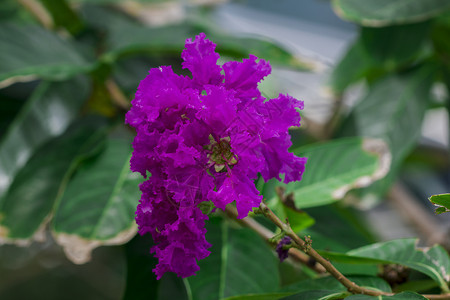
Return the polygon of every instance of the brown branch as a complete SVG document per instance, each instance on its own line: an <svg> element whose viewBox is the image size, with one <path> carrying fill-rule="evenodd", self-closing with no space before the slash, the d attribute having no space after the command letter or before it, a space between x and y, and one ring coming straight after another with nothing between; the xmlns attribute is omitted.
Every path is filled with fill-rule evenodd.
<svg viewBox="0 0 450 300"><path fill-rule="evenodd" d="M343 97L342 93L339 94L334 96L333 114L332 114L327 122L324 126L323 130L323 134L326 139L330 139L340 120L343 108Z"/></svg>
<svg viewBox="0 0 450 300"><path fill-rule="evenodd" d="M232 205L228 205L225 211L227 215L240 224L251 229L264 239L269 242L269 241L275 234L259 223L253 219L249 217L242 219L237 218L238 214L236 210ZM311 263L309 256L299 250L295 248L290 248L289 253L290 257L318 273L325 273L326 271L322 265L315 263Z"/></svg>
<svg viewBox="0 0 450 300"><path fill-rule="evenodd" d="M105 85L114 103L124 110L128 110L129 109L131 105L129 101L125 95L123 93L117 84L113 79L110 79L106 80Z"/></svg>
<svg viewBox="0 0 450 300"><path fill-rule="evenodd" d="M313 249L310 242L306 242L294 233L288 222L285 223L280 220L266 204L262 203L259 208L262 214L279 228L284 231L286 235L290 237L295 243L297 248L303 251L324 267L325 269L343 285L347 288L348 291L354 294L362 294L374 296L378 296L382 295L391 296L395 294L381 291L377 291L361 287L351 281L336 269L332 264ZM421 295L429 299L450 299L450 293L445 294L427 294Z"/></svg>
<svg viewBox="0 0 450 300"><path fill-rule="evenodd" d="M54 24L52 19L50 15L45 9L42 5L42 4L35 0L18 0L18 2L34 16L45 28L50 29L54 27Z"/></svg>
<svg viewBox="0 0 450 300"><path fill-rule="evenodd" d="M402 217L415 227L420 234L424 237L426 237L426 242L428 245L439 244L448 250L450 247L450 243L448 239L448 231L442 228L430 211L420 204L406 187L397 181L388 193L388 198Z"/></svg>

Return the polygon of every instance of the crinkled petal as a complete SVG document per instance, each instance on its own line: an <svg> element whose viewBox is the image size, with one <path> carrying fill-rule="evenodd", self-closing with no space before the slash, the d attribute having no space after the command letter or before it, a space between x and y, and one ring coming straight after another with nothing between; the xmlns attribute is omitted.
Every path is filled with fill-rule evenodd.
<svg viewBox="0 0 450 300"><path fill-rule="evenodd" d="M300 115L296 108L301 110L304 106L303 101L298 100L292 97L292 96L280 94L278 98L272 99L266 102L262 105L258 107L258 112L266 116L267 122L266 126L269 132L287 132L288 129L293 126L300 126Z"/></svg>
<svg viewBox="0 0 450 300"><path fill-rule="evenodd" d="M237 170L235 170L224 182L217 192L213 191L208 195L217 208L225 209L226 205L236 200L236 205L238 212L238 218L245 218L252 209L259 206L262 200L262 196L256 188L254 182Z"/></svg>
<svg viewBox="0 0 450 300"><path fill-rule="evenodd" d="M189 39L186 40L186 44L181 56L184 61L181 66L190 70L193 76L193 81L197 84L201 86L209 84L217 85L223 81L223 77L221 74L221 69L217 62L219 58L219 54L214 51L216 46L216 45L206 38L205 33L201 33L196 36L195 40Z"/></svg>
<svg viewBox="0 0 450 300"><path fill-rule="evenodd" d="M257 57L252 55L247 59L245 59L241 62L234 61L228 62L223 65L223 69L225 74L225 88L235 90L238 92L238 96L245 99L252 98L260 96L260 93L257 87L258 83L266 76L270 74L271 70L271 66L265 59L261 59L256 63Z"/></svg>

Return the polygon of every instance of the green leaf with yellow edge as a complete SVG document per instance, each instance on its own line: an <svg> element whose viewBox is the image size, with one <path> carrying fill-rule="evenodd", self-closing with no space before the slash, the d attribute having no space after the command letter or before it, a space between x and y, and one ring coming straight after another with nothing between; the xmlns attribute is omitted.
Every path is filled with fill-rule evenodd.
<svg viewBox="0 0 450 300"><path fill-rule="evenodd" d="M37 148L50 139L63 133L76 117L87 98L90 90L90 86L86 77L78 76L70 80L62 82L41 82L9 126L6 132L2 137L0 144L0 183L0 199L11 183L15 175L31 156L35 152Z"/></svg>
<svg viewBox="0 0 450 300"><path fill-rule="evenodd" d="M140 197L139 183L143 181L141 174L130 172L129 161L131 154L131 138L127 137L107 138L104 150L99 156L83 163L68 185L55 209L55 215L52 222L52 232L56 242L64 247L65 252L69 259L77 263L83 263L89 260L92 249L102 245L112 245L123 244L135 235L137 230L134 219L136 206Z"/></svg>
<svg viewBox="0 0 450 300"><path fill-rule="evenodd" d="M442 214L440 213L450 212L450 194L448 193L446 194L442 194L434 195L429 198L429 201L433 203L433 204L437 206L436 210L436 214Z"/></svg>
<svg viewBox="0 0 450 300"><path fill-rule="evenodd" d="M420 131L423 118L431 98L430 92L437 69L434 64L422 64L411 70L398 74L386 76L373 84L366 95L357 103L341 128L341 135L355 135L381 139L386 142L392 155L392 163L391 168L387 176L364 189L362 193L377 195L384 194L389 188L396 176L397 171L405 158L412 150L420 137Z"/></svg>
<svg viewBox="0 0 450 300"><path fill-rule="evenodd" d="M293 150L294 154L300 157L307 157L308 159L303 177L301 181L287 184L275 183L282 186L286 189L285 194L289 197L293 197L296 208L304 208L325 205L335 202L343 198L349 190L368 185L374 181L380 179L388 172L390 165L390 154L384 142L380 140L361 138L347 138L339 139L324 143L318 143L298 148Z"/></svg>
<svg viewBox="0 0 450 300"><path fill-rule="evenodd" d="M82 161L93 156L101 151L104 139L104 120L92 117L79 120L71 125L64 134L47 142L38 149L16 175L5 196L0 199L0 241L24 244L28 243L33 239L42 239L44 227L52 215L55 203L68 183L70 177Z"/></svg>
<svg viewBox="0 0 450 300"><path fill-rule="evenodd" d="M88 59L79 51L77 51L77 46L74 41L60 37L54 33L38 26L32 25L18 25L14 23L1 23L0 26L0 59L0 87L7 86L18 81L28 81L39 78L55 80L63 80L73 76L79 73L85 73L91 71L94 67L94 63Z"/></svg>

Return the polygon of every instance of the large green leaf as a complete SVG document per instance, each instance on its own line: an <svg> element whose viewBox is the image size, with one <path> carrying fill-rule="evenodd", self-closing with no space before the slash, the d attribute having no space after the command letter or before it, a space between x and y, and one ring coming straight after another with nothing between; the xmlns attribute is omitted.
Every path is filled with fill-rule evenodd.
<svg viewBox="0 0 450 300"><path fill-rule="evenodd" d="M131 172L129 168L129 160L131 152L131 140L127 138L111 138L107 140L104 152L98 157L86 162L81 166L68 185L55 209L55 214L52 224L53 234L56 242L62 245L69 258L76 263L83 263L90 259L92 249L101 245L122 244L135 235L137 229L134 220L134 213L140 197L140 192L138 186L142 179L139 174Z"/></svg>
<svg viewBox="0 0 450 300"><path fill-rule="evenodd" d="M450 194L446 193L448 194L442 194L434 195L429 198L430 201L437 206L436 210L436 214L440 214L446 212L450 212Z"/></svg>
<svg viewBox="0 0 450 300"><path fill-rule="evenodd" d="M294 201L297 208L304 208L329 204L342 199L349 190L357 187L366 186L374 181L383 177L389 169L390 159L390 155L384 143L379 140L360 138L345 138L329 142L310 145L298 148L293 150L295 155L309 158L301 182L293 182L285 185L287 195L293 193Z"/></svg>
<svg viewBox="0 0 450 300"><path fill-rule="evenodd" d="M92 119L84 119L74 124L61 136L51 140L40 147L17 174L4 197L0 199L0 240L8 242L14 242L29 241L32 237L38 238L47 220L51 215L55 202L67 183L70 176L81 161L97 153L101 149L104 133L98 130L104 123L93 117Z"/></svg>
<svg viewBox="0 0 450 300"><path fill-rule="evenodd" d="M421 22L419 23L391 26L380 28L363 27L361 31L361 42L367 54L373 60L373 64L388 70L394 70L406 63L410 63L420 53L429 34L431 22Z"/></svg>
<svg viewBox="0 0 450 300"><path fill-rule="evenodd" d="M337 291L321 289L322 290L310 290L302 292L289 296L280 299L285 300L299 300L303 299L318 300L334 300L343 299L349 293L345 292Z"/></svg>
<svg viewBox="0 0 450 300"><path fill-rule="evenodd" d="M349 251L345 254L322 252L321 250L321 254L333 261L352 263L394 263L404 265L421 272L429 276L439 284L442 290L448 292L448 282L450 282L450 259L448 254L442 247L437 245L429 248L418 248L416 239L400 239L391 241L373 244Z"/></svg>
<svg viewBox="0 0 450 300"><path fill-rule="evenodd" d="M341 299L348 295L347 288L342 285L333 277L332 276L302 281L296 284L291 285L283 289L282 291L294 293L293 295L283 298L275 298L278 299ZM363 287L385 292L392 292L389 284L382 279L377 277L365 276L361 276L355 277L349 276L348 279L360 286Z"/></svg>
<svg viewBox="0 0 450 300"><path fill-rule="evenodd" d="M196 276L189 277L185 282L190 295L190 299L220 299L244 294L278 292L280 281L278 273L277 260L268 246L262 239L253 232L246 228L240 229L232 229L227 222L217 218L212 218L207 225L207 239L213 246L209 249L211 252L210 256L203 260L199 261L200 271L198 271Z"/></svg>
<svg viewBox="0 0 450 300"><path fill-rule="evenodd" d="M365 77L370 81L378 78L384 74L401 68L419 57L429 32L430 22L423 22L413 24L392 26L379 28L362 27L359 37L347 51L333 70L330 76L328 85L334 93L340 94L351 84Z"/></svg>
<svg viewBox="0 0 450 300"><path fill-rule="evenodd" d="M35 23L37 22L35 17L31 15L31 13L22 7L18 0L2 0L0 3L0 21L3 22L27 23Z"/></svg>
<svg viewBox="0 0 450 300"><path fill-rule="evenodd" d="M353 295L346 298L344 299L355 300L369 300L373 299L382 300L424 300L428 299L416 293L412 292L403 292L398 294L390 296L380 295L382 296L378 296L358 295Z"/></svg>
<svg viewBox="0 0 450 300"><path fill-rule="evenodd" d="M336 292L342 292L348 290L340 282L331 276L327 276L329 277L324 277L315 279L305 280L295 284L286 287L281 291L288 292L301 292L311 290L322 290L320 289L332 290ZM391 289L388 283L382 279L378 277L368 276L349 276L348 279L360 286L365 287L370 287L373 289L386 292L391 292Z"/></svg>
<svg viewBox="0 0 450 300"><path fill-rule="evenodd" d="M0 199L10 184L15 174L26 162L36 148L49 139L62 133L75 118L78 114L80 109L88 96L90 87L88 81L83 77L77 77L69 81L52 83L48 82L42 82L30 98L10 125L7 131L2 138L0 144Z"/></svg>
<svg viewBox="0 0 450 300"><path fill-rule="evenodd" d="M426 65L404 74L388 76L380 80L373 85L366 96L355 106L351 114L342 128L342 133L351 132L356 135L382 139L387 143L392 154L392 159L393 163L391 171L385 179L375 183L375 187L368 188L382 194L389 188L390 184L395 177L395 173L405 158L413 148L420 136L422 121L430 99L430 90L434 79L435 69L433 66Z"/></svg>
<svg viewBox="0 0 450 300"><path fill-rule="evenodd" d="M223 300L277 300L290 295L293 293L291 292L280 292L279 293L275 293L255 294L251 294L236 296L226 298Z"/></svg>
<svg viewBox="0 0 450 300"><path fill-rule="evenodd" d="M412 23L429 19L450 9L450 2L446 0L394 0L333 0L333 9L341 18L367 26L380 27L395 24L401 24Z"/></svg>
<svg viewBox="0 0 450 300"><path fill-rule="evenodd" d="M49 31L37 26L31 25L18 25L11 23L0 23L0 57L0 87L8 85L17 81L29 80L39 78L58 80L66 79L78 73L87 72L91 70L94 65L79 51L77 51L77 46L74 42L64 39Z"/></svg>

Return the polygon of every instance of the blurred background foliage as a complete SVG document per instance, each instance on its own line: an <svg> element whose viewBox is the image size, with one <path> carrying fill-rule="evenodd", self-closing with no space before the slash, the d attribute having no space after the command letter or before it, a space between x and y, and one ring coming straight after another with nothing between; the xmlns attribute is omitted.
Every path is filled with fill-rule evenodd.
<svg viewBox="0 0 450 300"><path fill-rule="evenodd" d="M267 97L276 97L278 92L289 93L305 101L301 128L291 129L293 153L310 158L302 182L285 185L275 181L255 182L269 205L282 218L289 218L291 225L301 236L311 235L314 246L355 282L385 291L411 291L394 299L422 299L415 292L447 292L450 275L448 215L433 216L433 205L426 200L432 194L449 192L448 113L450 109L450 2L446 0L371 0L247 1L192 0L178 1L149 0L133 1L105 0L1 0L0 8L0 287L1 299L269 299L324 299L347 296L343 287L332 278L322 277L291 259L279 264L270 247L255 233L218 213L209 216L207 239L213 244L211 256L199 263L201 269L196 276L182 280L168 273L158 283L151 271L157 261L149 253L151 237L135 237L134 211L140 196L138 185L142 179L128 170L133 132L124 125L124 115L139 83L153 66L172 65L177 73L189 75L181 67L180 55L186 39L202 32L215 42L222 61L245 58L252 54L270 61L275 72L259 86ZM338 41L343 35L335 29L342 28L350 32L337 50L329 44L308 45L300 51L294 45L301 37L289 35L291 24L303 24L310 41L325 39L320 33L329 32ZM291 44L282 42L284 36L251 31L251 21L232 22L235 11L248 11L246 16L271 28L280 28ZM426 254L418 249L415 239L386 240L401 237L421 237L421 245L442 244L431 248ZM280 17L300 21L276 24ZM263 225L275 231L266 221L256 218ZM308 24L314 18L319 27ZM328 52L331 59L325 59L323 53Z"/></svg>

